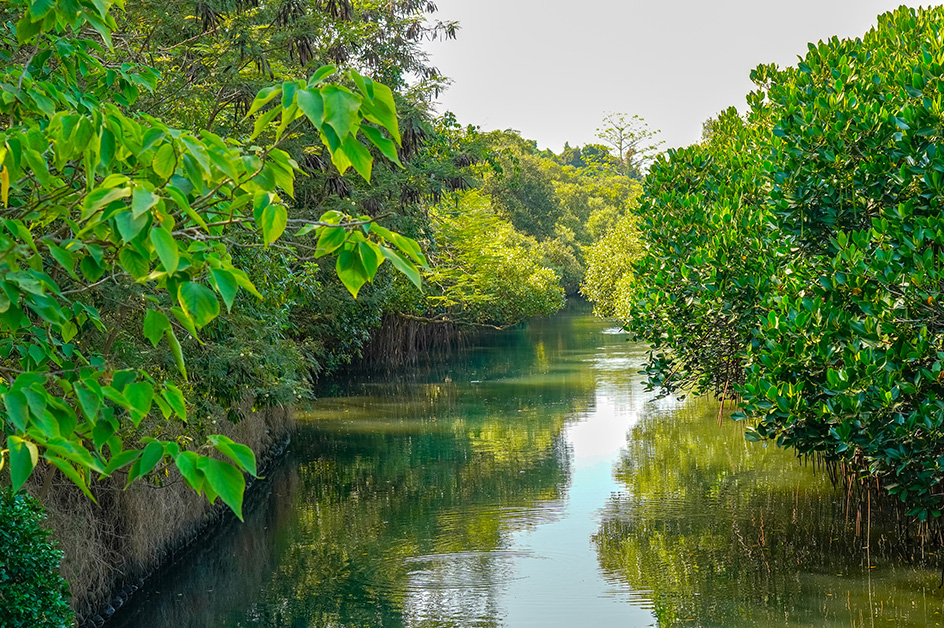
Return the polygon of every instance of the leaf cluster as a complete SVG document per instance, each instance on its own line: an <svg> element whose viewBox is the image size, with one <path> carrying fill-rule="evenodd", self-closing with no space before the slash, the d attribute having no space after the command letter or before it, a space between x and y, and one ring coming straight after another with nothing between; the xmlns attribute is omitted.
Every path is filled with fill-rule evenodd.
<svg viewBox="0 0 944 628"><path fill-rule="evenodd" d="M751 75L758 88L747 98L751 109L743 121L732 110L713 120L702 144L670 153L651 167L641 208L647 250L636 266L625 317L636 334L654 346L649 379L667 391L693 389L742 397L743 416L753 421L747 437L775 439L780 445L845 464L861 477L874 476L920 520L942 513L940 484L944 477L944 392L941 381L944 323L940 303L944 280L944 225L941 221L944 177L942 90L944 78L943 10L902 8L879 17L877 25L861 39L832 39L814 44L794 68L759 67Z"/></svg>

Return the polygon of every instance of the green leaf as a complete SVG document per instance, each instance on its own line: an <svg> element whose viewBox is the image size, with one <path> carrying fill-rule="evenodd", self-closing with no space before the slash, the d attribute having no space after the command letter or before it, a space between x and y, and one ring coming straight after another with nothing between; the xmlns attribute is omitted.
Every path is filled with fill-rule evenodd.
<svg viewBox="0 0 944 628"><path fill-rule="evenodd" d="M109 476L122 468L139 460L141 452L137 450L127 450L119 453L110 459L103 470L105 476Z"/></svg>
<svg viewBox="0 0 944 628"><path fill-rule="evenodd" d="M352 127L359 122L359 114L362 98L338 86L329 85L321 89L321 95L324 102L324 122L332 127L337 134L339 138L343 138L352 132Z"/></svg>
<svg viewBox="0 0 944 628"><path fill-rule="evenodd" d="M221 269L217 270L211 270L211 274L217 290L223 299L228 311L231 309L238 290L238 284L236 279L232 273L226 270Z"/></svg>
<svg viewBox="0 0 944 628"><path fill-rule="evenodd" d="M98 421L98 414L101 407L102 397L97 382L95 386L100 392L97 392L89 386L77 384L74 388L79 405L82 411L88 420L94 422Z"/></svg>
<svg viewBox="0 0 944 628"><path fill-rule="evenodd" d="M118 230L123 242L128 242L134 239L148 224L150 217L146 214L135 217L132 211L119 211L115 216L115 222Z"/></svg>
<svg viewBox="0 0 944 628"><path fill-rule="evenodd" d="M26 396L21 392L13 390L7 393L3 396L5 406L7 410L7 417L20 432L26 432L29 424L29 406Z"/></svg>
<svg viewBox="0 0 944 628"><path fill-rule="evenodd" d="M87 497L94 502L96 501L94 497L91 493L87 485L84 475L77 470L73 465L66 461L59 458L47 457L48 462L56 466L69 479L80 488Z"/></svg>
<svg viewBox="0 0 944 628"><path fill-rule="evenodd" d="M318 240L317 249L317 255L320 256L334 252L347 241L348 234L347 230L341 227L323 227Z"/></svg>
<svg viewBox="0 0 944 628"><path fill-rule="evenodd" d="M342 142L342 149L357 173L366 181L370 181L372 165L372 157L369 151L358 141L354 135L347 135Z"/></svg>
<svg viewBox="0 0 944 628"><path fill-rule="evenodd" d="M398 271L405 275L417 288L422 288L422 282L420 272L414 264L398 252L383 246L382 250L384 257L390 261Z"/></svg>
<svg viewBox="0 0 944 628"><path fill-rule="evenodd" d="M19 490L32 473L38 462L38 447L33 443L25 440L15 435L11 435L7 437L7 447L9 451L11 481L14 490Z"/></svg>
<svg viewBox="0 0 944 628"><path fill-rule="evenodd" d="M243 497L245 490L245 479L241 471L231 464L221 461L205 457L200 457L197 466L212 489L241 521L243 519L242 512Z"/></svg>
<svg viewBox="0 0 944 628"><path fill-rule="evenodd" d="M204 326L218 316L220 312L219 302L212 290L196 282L189 281L181 284L178 290L178 300L182 308L191 318L198 329Z"/></svg>
<svg viewBox="0 0 944 628"><path fill-rule="evenodd" d="M325 65L316 70L307 82L309 88L315 87L326 78L337 71L337 67L330 65Z"/></svg>
<svg viewBox="0 0 944 628"><path fill-rule="evenodd" d="M198 333L193 320L191 316L179 306L175 306L171 308L171 312L182 326L194 337L198 339Z"/></svg>
<svg viewBox="0 0 944 628"><path fill-rule="evenodd" d="M167 316L161 312L149 309L145 316L143 329L145 337L156 347L164 333L172 327Z"/></svg>
<svg viewBox="0 0 944 628"><path fill-rule="evenodd" d="M179 388L170 383L165 383L165 390L160 394L164 399L172 408L179 418L186 422L187 416L185 399Z"/></svg>
<svg viewBox="0 0 944 628"><path fill-rule="evenodd" d="M302 90L298 92L297 98L298 106L316 128L320 129L324 123L324 103L321 94L318 90Z"/></svg>
<svg viewBox="0 0 944 628"><path fill-rule="evenodd" d="M254 124L252 133L249 139L253 140L279 115L281 110L276 106L257 118Z"/></svg>
<svg viewBox="0 0 944 628"><path fill-rule="evenodd" d="M285 207L279 204L275 204L266 206L261 213L260 226L262 230L265 244L270 244L279 238L285 230L287 222L287 211Z"/></svg>
<svg viewBox="0 0 944 628"><path fill-rule="evenodd" d="M398 165L402 166L397 151L396 144L391 140L383 136L381 132L373 127L364 124L360 129L372 144L376 146L386 158Z"/></svg>
<svg viewBox="0 0 944 628"><path fill-rule="evenodd" d="M181 346L172 328L169 324L166 329L166 337L177 367L184 379L187 380L188 377ZM166 418L166 413L164 413Z"/></svg>
<svg viewBox="0 0 944 628"><path fill-rule="evenodd" d="M60 332L63 342L68 343L77 335L78 331L78 327L75 323L68 321L63 323L60 329Z"/></svg>
<svg viewBox="0 0 944 628"><path fill-rule="evenodd" d="M175 464L186 482L192 489L198 492L202 490L204 482L203 473L199 471L197 467L200 457L196 453L189 451L184 451L175 457Z"/></svg>
<svg viewBox="0 0 944 628"><path fill-rule="evenodd" d="M151 229L149 237L165 270L169 274L173 274L177 269L180 261L177 242L174 239L169 230L163 227L157 227Z"/></svg>
<svg viewBox="0 0 944 628"><path fill-rule="evenodd" d="M171 198L183 212L206 231L208 230L207 224L203 217L194 210L189 203L185 195L176 186L167 186L166 191Z"/></svg>
<svg viewBox="0 0 944 628"><path fill-rule="evenodd" d="M126 270L137 282L149 275L150 267L148 259L138 253L129 247L124 247L119 253L119 262L122 268Z"/></svg>
<svg viewBox="0 0 944 628"><path fill-rule="evenodd" d="M22 45L26 44L40 32L43 20L32 21L28 12L22 15L15 28L18 43Z"/></svg>
<svg viewBox="0 0 944 628"><path fill-rule="evenodd" d="M281 86L269 86L259 91L252 103L246 117L252 116L254 114L271 101L281 95Z"/></svg>
<svg viewBox="0 0 944 628"><path fill-rule="evenodd" d="M87 219L97 211L115 201L130 196L131 192L130 188L124 187L118 187L114 188L98 188L94 190L86 196L83 202L83 207L82 218Z"/></svg>
<svg viewBox="0 0 944 628"><path fill-rule="evenodd" d="M130 405L129 409L135 428L139 425L141 420L150 412L151 405L154 394L153 386L147 382L138 382L128 385L125 390L124 394Z"/></svg>
<svg viewBox="0 0 944 628"><path fill-rule="evenodd" d="M159 441L152 441L146 445L141 456L138 471L139 477L151 472L162 459L164 455L164 447Z"/></svg>
<svg viewBox="0 0 944 628"><path fill-rule="evenodd" d="M120 407L125 409L129 409L130 403L124 395L123 393L113 386L103 386L102 390L104 397L111 401Z"/></svg>
<svg viewBox="0 0 944 628"><path fill-rule="evenodd" d="M134 218L138 218L158 203L160 197L142 187L136 187L132 195L132 213Z"/></svg>
<svg viewBox="0 0 944 628"><path fill-rule="evenodd" d="M152 167L154 171L161 179L166 180L170 178L175 172L177 163L177 158L172 144L168 143L161 146L155 155L152 163Z"/></svg>
<svg viewBox="0 0 944 628"><path fill-rule="evenodd" d="M360 256L351 251L345 250L338 255L336 263L336 272L339 278L351 294L352 296L356 298L360 288L368 281L368 275L363 266Z"/></svg>
<svg viewBox="0 0 944 628"><path fill-rule="evenodd" d="M358 242L356 248L357 253L360 258L366 272L369 280L373 279L379 267L385 259L379 246L370 242Z"/></svg>
<svg viewBox="0 0 944 628"><path fill-rule="evenodd" d="M69 275L75 279L79 279L75 271L75 257L72 252L60 247L48 240L45 240L46 244L53 258L66 270Z"/></svg>
<svg viewBox="0 0 944 628"><path fill-rule="evenodd" d="M393 94L390 88L377 82L373 83L374 97L369 100L365 100L362 106L366 117L369 121L377 123L384 127L398 144L402 142L399 131Z"/></svg>
<svg viewBox="0 0 944 628"><path fill-rule="evenodd" d="M257 472L257 465L255 456L251 449L245 445L238 443L223 435L210 435L208 440L218 451L233 460L237 467L255 477L258 477Z"/></svg>
<svg viewBox="0 0 944 628"><path fill-rule="evenodd" d="M210 162L208 153L205 147L197 140L183 135L180 140L185 146L190 154L195 158L205 173L210 173Z"/></svg>
<svg viewBox="0 0 944 628"><path fill-rule="evenodd" d="M253 283L245 272L239 269L234 268L229 270L236 280L237 284L242 288L246 290L261 300L262 296Z"/></svg>

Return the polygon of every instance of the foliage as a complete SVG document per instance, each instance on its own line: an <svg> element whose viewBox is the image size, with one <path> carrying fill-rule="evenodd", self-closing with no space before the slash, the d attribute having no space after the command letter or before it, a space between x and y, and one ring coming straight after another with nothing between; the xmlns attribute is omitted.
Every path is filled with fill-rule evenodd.
<svg viewBox="0 0 944 628"><path fill-rule="evenodd" d="M244 118L257 91L273 81L307 77L313 69L326 65L357 70L401 93L409 89L424 99L436 94L446 83L421 46L423 40L454 38L459 26L454 22L428 19L436 10L434 3L411 0L247 3L211 0L194 4L188 0L171 0L163 4L132 3L116 37L127 59L150 64L162 73L159 89L141 104L147 112L172 118L188 128L225 129L231 131L244 123Z"/></svg>
<svg viewBox="0 0 944 628"><path fill-rule="evenodd" d="M815 452L831 460L849 460L859 469L886 479L885 486L920 519L941 514L939 483L944 479L944 392L941 381L944 321L941 311L943 231L942 213L944 158L940 151L944 119L941 102L944 11L940 7L924 10L901 9L880 17L878 25L861 40L831 40L812 47L793 73L766 73L760 68L756 79L769 82L768 98L776 120L772 139L771 204L783 233L788 233L802 257L784 283L784 295L773 302L757 333L757 351L752 351L749 383L744 388L745 410L757 420L757 433L804 453Z"/></svg>
<svg viewBox="0 0 944 628"><path fill-rule="evenodd" d="M45 516L38 502L24 493L18 493L8 488L0 488L0 554L3 558L0 562L0 625L10 628L63 628L72 625L73 617L67 601L67 585L58 572L61 554L48 539L50 533L40 526Z"/></svg>
<svg viewBox="0 0 944 628"><path fill-rule="evenodd" d="M649 380L669 391L695 388L729 396L733 388L742 397L744 414L754 422L749 438L770 438L801 453L845 463L860 476L874 475L920 519L941 514L940 482L944 479L944 412L941 277L944 225L940 217L944 163L941 152L944 9L900 9L884 15L863 39L826 41L812 46L795 68L758 67L751 76L759 88L747 98L751 108L744 122L731 110L710 123L702 143L658 159L647 179L641 210L647 252L637 264L625 316L632 330L654 345Z"/></svg>
<svg viewBox="0 0 944 628"><path fill-rule="evenodd" d="M659 152L659 148L665 141L655 139L660 131L650 129L644 119L636 114L630 117L622 113L610 113L605 115L601 126L597 130L596 136L615 149L618 168L621 174L638 179L643 177L648 167Z"/></svg>
<svg viewBox="0 0 944 628"><path fill-rule="evenodd" d="M626 299L632 290L632 282L634 277L633 264L643 255L641 236L638 226L638 218L632 215L625 215L595 243L587 251L587 271L580 289L582 294L594 304L594 311L598 316L625 319L629 311Z"/></svg>
<svg viewBox="0 0 944 628"><path fill-rule="evenodd" d="M509 221L520 232L539 239L554 237L556 224L562 215L562 210L552 182L547 175L548 162L539 157L535 148L517 135L509 133L500 134L496 133L489 138L492 150L500 153L501 175L488 177L484 183L484 190L491 198L492 205L497 214Z"/></svg>
<svg viewBox="0 0 944 628"><path fill-rule="evenodd" d="M516 231L511 225L491 212L488 199L475 191L461 195L454 210L444 205L433 210L434 243L429 250L431 268L425 278L429 286L427 301L435 310L447 312L449 320L467 323L503 326L515 324L528 317L553 313L564 305L564 292L554 271L539 264L542 252L537 241Z"/></svg>
<svg viewBox="0 0 944 628"><path fill-rule="evenodd" d="M416 282L424 259L415 242L381 227L364 215L353 220L338 211L329 211L316 220L290 218L282 195L292 197L298 164L276 144L299 123L313 125L339 173L351 168L367 180L374 160L364 141L395 162L400 137L391 90L353 71L347 77L354 89L323 81L336 70L322 67L309 78L267 87L256 96L246 115L255 116L252 133L242 140L177 130L152 117L127 115L109 99L119 93L119 104L130 107L141 90L153 87L155 74L148 68L125 63L118 72L98 59L103 46L81 36L89 26L109 45L115 23L109 11L112 3L32 2L16 2L22 16L4 42L16 63L0 76L5 95L0 109L11 125L0 137L0 191L3 203L0 326L7 460L14 488L22 485L42 458L90 495L90 479L127 469L128 481L149 473L164 461L174 464L190 486L240 513L245 472L256 474L255 461L249 449L221 436L210 436L207 446L228 461L181 447L180 443L146 438L137 443L133 433L147 416L188 421L187 398L173 379L161 380L110 353L116 334L123 329L138 327L154 347L167 346L183 380L188 379L182 340L211 332L224 304L229 311L241 291L260 296L248 274L235 265L231 248L258 243L270 247L289 227L317 235L318 256L335 253L337 276L354 296L386 259ZM117 296L103 291L113 285L123 300L115 318L100 316L99 303ZM272 140L264 147L254 143L264 134Z"/></svg>

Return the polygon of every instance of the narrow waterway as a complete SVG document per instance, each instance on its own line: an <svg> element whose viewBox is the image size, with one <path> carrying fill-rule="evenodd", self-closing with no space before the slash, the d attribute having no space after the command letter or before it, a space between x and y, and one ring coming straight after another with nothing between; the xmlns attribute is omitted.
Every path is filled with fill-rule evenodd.
<svg viewBox="0 0 944 628"><path fill-rule="evenodd" d="M637 374L646 352L578 302L556 317L489 336L449 360L339 385L336 396L322 399L303 417L287 458L254 490L244 523L228 522L211 542L150 581L114 619L114 628L314 627L373 628L652 626L919 627L940 625L944 605L937 572L900 563L880 523L863 522L824 476L785 452L743 440L743 427L726 420L719 428L717 404L705 400L651 401Z"/></svg>

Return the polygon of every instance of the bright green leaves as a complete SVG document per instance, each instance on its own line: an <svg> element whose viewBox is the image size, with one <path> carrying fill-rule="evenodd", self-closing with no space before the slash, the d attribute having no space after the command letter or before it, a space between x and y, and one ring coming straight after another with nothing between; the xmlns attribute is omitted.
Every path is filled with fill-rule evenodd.
<svg viewBox="0 0 944 628"><path fill-rule="evenodd" d="M270 244L279 238L285 230L287 222L287 212L284 206L280 205L268 205L262 211L259 221L265 243Z"/></svg>
<svg viewBox="0 0 944 628"><path fill-rule="evenodd" d="M335 68L327 67L317 72L307 86L287 82L280 87L274 86L260 92L250 108L250 115L257 114L278 97L282 106L268 109L256 117L252 138L257 137L281 112L283 117L275 137L280 137L289 122L295 120L295 106L320 133L323 144L328 150L333 163L342 174L351 167L366 180L370 179L373 160L369 150L358 137L360 133L386 157L399 164L396 148L400 138L392 91L351 70L350 76L357 86L360 93L355 93L340 85L323 85L317 77L333 73ZM364 122L377 124L388 132L393 140L386 138L378 128L370 126Z"/></svg>
<svg viewBox="0 0 944 628"><path fill-rule="evenodd" d="M198 329L204 326L218 316L220 312L219 302L212 290L196 282L185 282L178 288L178 300L182 308L194 323Z"/></svg>
<svg viewBox="0 0 944 628"><path fill-rule="evenodd" d="M162 313L154 310L148 310L145 317L143 330L146 338L156 347L166 331L170 329L170 325L168 317Z"/></svg>
<svg viewBox="0 0 944 628"><path fill-rule="evenodd" d="M177 157L172 144L166 143L160 147L155 155L152 163L152 167L155 173L160 179L165 180L169 179L174 173L177 163Z"/></svg>
<svg viewBox="0 0 944 628"><path fill-rule="evenodd" d="M829 39L814 45L796 68L759 67L752 75L761 88L749 97L750 109L745 120L732 111L712 121L711 135L698 145L671 153L651 169L641 210L647 251L635 266L635 279L626 298L630 328L654 346L648 371L652 383L668 389L681 385L723 394L730 382L741 400L744 415L755 424L749 434L847 468L849 477L887 486L919 520L941 514L944 504L937 488L944 479L944 401L941 378L944 343L942 308L944 225L940 216L944 167L940 67L933 61L944 56L944 45L939 36L944 10L903 8L888 14L862 39Z"/></svg>
<svg viewBox="0 0 944 628"><path fill-rule="evenodd" d="M312 124L319 128L324 124L324 101L320 92L316 90L300 90L296 96L298 106L303 112Z"/></svg>
<svg viewBox="0 0 944 628"><path fill-rule="evenodd" d="M124 395L128 402L128 411L136 428L141 421L150 411L152 401L154 397L154 390L153 385L147 382L140 382L128 385L124 391Z"/></svg>
<svg viewBox="0 0 944 628"><path fill-rule="evenodd" d="M233 461L236 466L253 476L257 477L257 468L255 455L249 447L235 442L225 436L219 435L212 435L208 438L208 442L218 451Z"/></svg>
<svg viewBox="0 0 944 628"><path fill-rule="evenodd" d="M389 87L372 81L368 78L352 72L352 78L357 84L364 98L362 105L362 110L366 118L370 121L378 124L389 131L392 137L398 145L401 141L397 119L393 94Z"/></svg>
<svg viewBox="0 0 944 628"><path fill-rule="evenodd" d="M14 490L19 490L27 480L38 463L39 458L37 445L15 435L7 436L7 442L11 479Z"/></svg>
<svg viewBox="0 0 944 628"><path fill-rule="evenodd" d="M373 280L381 264L387 259L391 260L395 268L406 275L418 288L421 284L419 267L427 267L427 262L415 241L368 222L363 225L363 230L346 231L343 227L323 226L318 241L318 256L337 254L335 267L337 275L348 290L355 298L363 285ZM337 217L327 214L321 218L330 223L336 221ZM370 240L367 235L374 235L380 242ZM396 246L399 250L386 246L389 244Z"/></svg>
<svg viewBox="0 0 944 628"><path fill-rule="evenodd" d="M172 274L177 270L180 260L180 256L177 243L169 229L161 227L150 230L149 238L166 273Z"/></svg>
<svg viewBox="0 0 944 628"><path fill-rule="evenodd" d="M176 466L187 483L193 490L205 493L210 502L214 502L218 497L242 520L242 507L245 482L243 471L255 475L255 459L251 451L246 447L235 443L223 436L211 436L210 441L218 451L232 460L235 465L187 451L178 454L175 459Z"/></svg>
<svg viewBox="0 0 944 628"><path fill-rule="evenodd" d="M240 512L245 473L257 473L252 451L223 437L212 437L202 450L182 452L179 444L149 440L126 442L175 418L188 421L187 397L174 383L154 381L162 368L137 371L124 362L136 346L154 359L155 364L169 364L168 353L183 379L188 379L184 348L221 314L221 301L230 311L240 288L262 299L246 272L234 266L233 247L275 244L295 222L282 198L293 197L298 166L289 153L256 138L273 136L275 144L302 125L313 125L340 171L350 168L369 179L375 152L396 162L399 137L392 91L359 75L349 74L358 91L323 82L337 69L322 67L307 81L290 81L261 90L250 107L255 132L247 142L173 129L153 117L129 115L140 89L153 89L157 72L139 65L106 63L99 45L71 35L91 28L109 42L111 0L23 0L16 34L18 41L31 47L7 52L40 65L6 64L0 81L12 89L0 101L0 200L10 216L0 222L0 248L5 253L0 278L0 352L8 369L2 392L7 460L14 484L20 487L43 459L89 494L96 477L130 467L129 481L173 461L192 487ZM331 252L343 254L337 270L353 295L374 276L386 258L417 282L422 256L413 241L337 214L331 221L312 222L311 229L323 229ZM104 320L89 303L114 303ZM211 446L226 462L202 455ZM139 344L127 341L127 331L138 335Z"/></svg>
<svg viewBox="0 0 944 628"><path fill-rule="evenodd" d="M124 198L131 195L131 191L128 187L104 188L105 187L96 189L86 196L83 202L84 209L82 213L82 218L87 219L114 201Z"/></svg>
<svg viewBox="0 0 944 628"><path fill-rule="evenodd" d="M341 86L329 85L321 89L321 98L323 102L323 123L331 127L338 138L344 138L350 134L355 124L359 124L359 113L361 106L361 98Z"/></svg>
<svg viewBox="0 0 944 628"><path fill-rule="evenodd" d="M59 2L55 0L32 0L22 3L28 7L16 25L16 39L21 45L29 43L42 32L54 32L70 29L78 30L86 24L99 33L107 45L111 47L110 31L117 26L109 12L115 0L80 0L73 2Z"/></svg>

